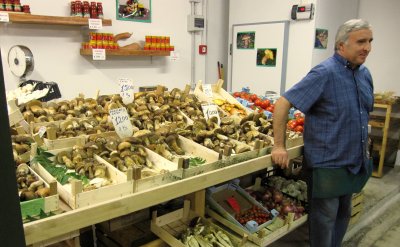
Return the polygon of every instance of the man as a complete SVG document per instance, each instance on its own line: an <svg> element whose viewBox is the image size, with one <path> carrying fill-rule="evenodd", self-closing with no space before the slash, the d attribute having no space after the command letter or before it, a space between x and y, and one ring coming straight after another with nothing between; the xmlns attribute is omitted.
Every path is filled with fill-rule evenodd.
<svg viewBox="0 0 400 247"><path fill-rule="evenodd" d="M368 133L368 124L369 112L373 110L373 87L371 75L366 67L362 65L365 61L370 51L373 38L371 27L368 22L361 20L349 20L338 28L335 41L335 54L312 69L301 81L285 92L275 105L274 120L274 135L275 143L272 152L272 160L283 169L289 166L288 154L285 148L285 140L286 124L290 107L294 106L306 115L304 133L304 161L305 171L308 178L309 224L310 243L312 247L327 247L340 246L346 231L351 214L351 200L352 194L360 191L370 176L372 168L366 153Z"/></svg>

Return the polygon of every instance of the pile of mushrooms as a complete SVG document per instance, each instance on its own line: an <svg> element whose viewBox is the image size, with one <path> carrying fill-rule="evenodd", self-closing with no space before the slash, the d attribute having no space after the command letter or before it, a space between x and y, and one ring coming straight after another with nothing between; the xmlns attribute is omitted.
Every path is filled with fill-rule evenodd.
<svg viewBox="0 0 400 247"><path fill-rule="evenodd" d="M14 161L18 164L24 163L29 161L30 157L31 144L33 141L32 137L31 137L27 135L12 135L11 138L12 142L13 154Z"/></svg>
<svg viewBox="0 0 400 247"><path fill-rule="evenodd" d="M16 175L17 181L20 200L21 201L26 201L35 199L41 197L46 197L50 195L50 189L47 187L45 187L44 182L40 180L33 174L31 172L27 164L25 163L21 163L16 169Z"/></svg>

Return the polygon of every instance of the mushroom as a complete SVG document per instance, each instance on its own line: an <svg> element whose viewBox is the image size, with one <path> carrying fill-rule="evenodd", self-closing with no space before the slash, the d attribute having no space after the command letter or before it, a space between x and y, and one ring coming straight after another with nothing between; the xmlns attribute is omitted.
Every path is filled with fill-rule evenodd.
<svg viewBox="0 0 400 247"><path fill-rule="evenodd" d="M146 145L146 146L150 144L148 137L148 136L153 133L149 130L143 129L145 130L140 130L134 133L133 136L133 137L140 138L143 140Z"/></svg>
<svg viewBox="0 0 400 247"><path fill-rule="evenodd" d="M72 169L74 169L75 165L74 164L71 160L71 153L67 151L60 151L56 156L56 161L60 164L65 164L67 168Z"/></svg>
<svg viewBox="0 0 400 247"><path fill-rule="evenodd" d="M33 114L37 116L44 115L46 113L43 109L42 107L42 103L38 100L30 100L26 105L26 109L30 110Z"/></svg>
<svg viewBox="0 0 400 247"><path fill-rule="evenodd" d="M186 153L181 149L177 143L178 135L176 134L170 134L165 140L168 145L179 155L182 155Z"/></svg>

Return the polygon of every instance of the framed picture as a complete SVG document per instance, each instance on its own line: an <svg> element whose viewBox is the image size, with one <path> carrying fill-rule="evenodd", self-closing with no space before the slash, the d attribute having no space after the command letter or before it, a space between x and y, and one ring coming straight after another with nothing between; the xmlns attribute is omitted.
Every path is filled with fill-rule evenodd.
<svg viewBox="0 0 400 247"><path fill-rule="evenodd" d="M327 48L328 36L328 30L324 29L316 29L315 36L315 41L314 48L321 49L325 49Z"/></svg>
<svg viewBox="0 0 400 247"><path fill-rule="evenodd" d="M253 31L251 32L238 32L237 35L237 49L254 49L255 39L255 32Z"/></svg>
<svg viewBox="0 0 400 247"><path fill-rule="evenodd" d="M116 0L116 10L117 20L131 21L142 22L151 22L151 0Z"/></svg>
<svg viewBox="0 0 400 247"><path fill-rule="evenodd" d="M275 48L261 48L257 49L257 55L256 62L257 66L275 67L276 65L276 61L277 49Z"/></svg>

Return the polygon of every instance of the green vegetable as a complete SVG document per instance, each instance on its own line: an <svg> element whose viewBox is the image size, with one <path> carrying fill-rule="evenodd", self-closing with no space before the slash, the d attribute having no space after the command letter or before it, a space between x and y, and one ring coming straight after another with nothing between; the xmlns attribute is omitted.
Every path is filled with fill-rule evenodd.
<svg viewBox="0 0 400 247"><path fill-rule="evenodd" d="M194 158L190 158L189 161L189 166L191 167L195 167L205 163L206 161L206 160L200 157L192 157Z"/></svg>

